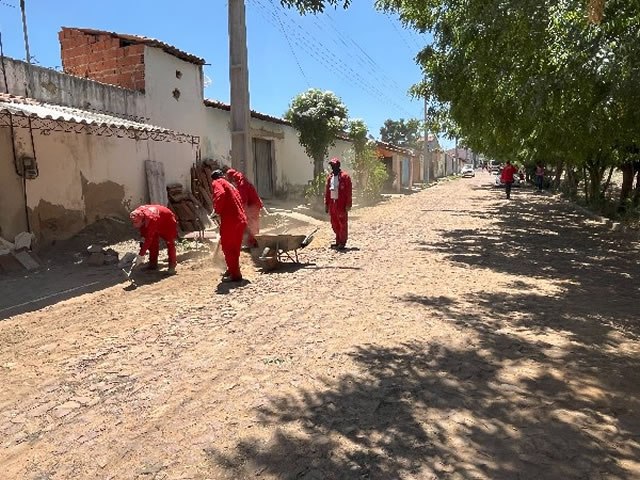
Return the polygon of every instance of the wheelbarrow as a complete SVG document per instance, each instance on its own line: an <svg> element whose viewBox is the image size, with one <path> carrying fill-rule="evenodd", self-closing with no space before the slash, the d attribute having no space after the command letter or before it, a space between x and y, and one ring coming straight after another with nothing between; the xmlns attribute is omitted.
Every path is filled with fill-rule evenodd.
<svg viewBox="0 0 640 480"><path fill-rule="evenodd" d="M317 228L308 235L271 234L255 235L255 239L257 243L257 251L260 255L255 258L264 271L269 271L275 269L282 263L294 263L299 264L298 250L305 248L312 240L314 234L319 230Z"/></svg>

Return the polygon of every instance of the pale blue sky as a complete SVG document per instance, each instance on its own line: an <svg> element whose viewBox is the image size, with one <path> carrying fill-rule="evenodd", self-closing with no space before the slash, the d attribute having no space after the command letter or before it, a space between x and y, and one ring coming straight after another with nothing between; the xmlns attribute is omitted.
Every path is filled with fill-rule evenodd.
<svg viewBox="0 0 640 480"><path fill-rule="evenodd" d="M404 29L397 19L375 11L372 0L357 0L349 10L332 10L320 16L301 17L296 12L281 8L277 0L245 0L247 12L251 109L281 117L294 96L310 87L334 91L348 107L351 118L363 118L376 138L385 119L422 117L422 102L408 98L407 91L411 85L420 79L421 73L414 60L415 55L429 40L428 36ZM206 59L205 74L212 81L205 91L206 97L229 102L227 4L225 0L112 0L104 3L87 0L26 0L31 54L41 66L59 67L61 63L57 33L62 25L101 29L153 37ZM5 55L21 59L25 57L18 0L0 0L0 25Z"/></svg>

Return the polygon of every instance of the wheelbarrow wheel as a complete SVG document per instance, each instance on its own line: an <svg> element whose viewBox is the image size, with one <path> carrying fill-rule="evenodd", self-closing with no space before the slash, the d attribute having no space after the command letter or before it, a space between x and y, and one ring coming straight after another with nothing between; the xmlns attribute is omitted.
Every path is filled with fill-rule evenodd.
<svg viewBox="0 0 640 480"><path fill-rule="evenodd" d="M263 270L268 271L274 270L278 266L279 260L278 262L277 254L276 250L269 247L265 247L258 259Z"/></svg>

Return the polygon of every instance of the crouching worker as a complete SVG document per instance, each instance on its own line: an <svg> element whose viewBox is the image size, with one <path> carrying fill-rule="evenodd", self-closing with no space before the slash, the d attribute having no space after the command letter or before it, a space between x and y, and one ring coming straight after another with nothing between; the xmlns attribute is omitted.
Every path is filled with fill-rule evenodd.
<svg viewBox="0 0 640 480"><path fill-rule="evenodd" d="M257 242L254 235L259 234L260 226L260 213L263 208L263 203L254 185L250 183L242 173L234 169L228 169L226 173L227 177L234 183L240 195L247 219L247 229L248 235L247 244L251 247L257 247Z"/></svg>
<svg viewBox="0 0 640 480"><path fill-rule="evenodd" d="M175 274L177 262L175 241L177 237L177 220L173 212L166 207L159 205L142 205L131 212L130 216L133 226L139 230L141 235L144 239L141 246L136 264L140 262L147 252L149 252L149 262L145 269L150 270L154 270L158 269L159 240L163 239L166 244L168 252L169 266L168 273Z"/></svg>
<svg viewBox="0 0 640 480"><path fill-rule="evenodd" d="M212 174L213 207L215 212L220 217L220 245L224 255L227 267L227 271L223 277L223 282L238 282L243 280L240 269L240 254L244 232L247 226L247 219L238 190L227 181L222 170L215 170Z"/></svg>

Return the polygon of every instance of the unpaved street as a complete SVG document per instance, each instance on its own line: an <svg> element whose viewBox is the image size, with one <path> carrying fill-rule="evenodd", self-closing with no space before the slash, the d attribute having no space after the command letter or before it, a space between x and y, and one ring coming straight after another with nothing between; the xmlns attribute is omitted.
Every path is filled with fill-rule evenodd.
<svg viewBox="0 0 640 480"><path fill-rule="evenodd" d="M446 182L422 192L353 212L349 252L331 251L328 224L300 256L314 264L264 275L245 267L250 284L229 291L216 289L219 271L208 259L182 265L178 275L128 288L125 282L0 321L0 477L4 479L308 479L640 479L640 273L637 240L590 220L556 197L515 190L511 203L489 187L490 176L482 174L475 178Z"/></svg>

